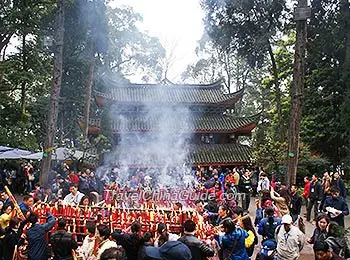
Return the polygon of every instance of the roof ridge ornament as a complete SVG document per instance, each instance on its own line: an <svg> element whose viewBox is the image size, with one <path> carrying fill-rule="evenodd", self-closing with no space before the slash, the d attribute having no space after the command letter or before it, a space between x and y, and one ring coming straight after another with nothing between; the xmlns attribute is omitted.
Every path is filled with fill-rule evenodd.
<svg viewBox="0 0 350 260"><path fill-rule="evenodd" d="M169 79L165 77L165 78L160 81L160 84L163 85L176 85L174 83L169 80Z"/></svg>

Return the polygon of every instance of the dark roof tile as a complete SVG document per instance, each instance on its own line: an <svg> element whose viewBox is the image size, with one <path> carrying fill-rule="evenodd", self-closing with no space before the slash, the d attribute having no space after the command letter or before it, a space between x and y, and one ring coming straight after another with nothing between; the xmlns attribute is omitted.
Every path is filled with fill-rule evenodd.
<svg viewBox="0 0 350 260"><path fill-rule="evenodd" d="M212 144L210 145L199 145L192 147L192 148L187 157L187 163L194 165L241 165L250 163L252 159L252 149L248 146L240 144ZM129 147L118 147L113 155L113 160L116 165L125 165L126 162L131 167L161 167L162 165L162 158L157 158L157 153L145 156L144 150L137 147L127 146ZM171 166L179 166L177 165L170 165L166 162L163 162L163 164ZM172 162L176 164L173 160Z"/></svg>
<svg viewBox="0 0 350 260"><path fill-rule="evenodd" d="M215 115L193 116L186 120L173 120L171 128L173 132L183 131L196 132L233 132L238 129L248 126L252 124L257 124L260 114L248 117L236 117L229 115ZM125 132L146 132L151 131L158 132L162 123L162 121L158 118L143 117L139 115L132 115L128 116L117 116L111 123L112 131L116 133ZM96 119L91 120L89 125L100 127L100 122Z"/></svg>
<svg viewBox="0 0 350 260"><path fill-rule="evenodd" d="M151 103L155 102L166 103L203 104L234 103L242 97L244 90L243 88L234 93L225 94L222 89L222 81L219 81L212 84L205 85L175 84L171 85L151 84L126 84L110 83L108 90L104 91L106 93L95 91L95 96L120 103Z"/></svg>

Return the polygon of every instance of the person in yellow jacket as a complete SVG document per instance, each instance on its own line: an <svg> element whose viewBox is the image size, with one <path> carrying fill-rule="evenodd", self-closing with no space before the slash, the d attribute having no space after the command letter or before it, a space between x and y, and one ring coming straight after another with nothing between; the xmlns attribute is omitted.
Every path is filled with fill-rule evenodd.
<svg viewBox="0 0 350 260"><path fill-rule="evenodd" d="M249 237L245 238L245 245L248 256L250 257L252 256L254 252L254 248L258 243L258 237L257 235L251 219L248 215L245 215L241 220L241 225L244 230L247 231Z"/></svg>
<svg viewBox="0 0 350 260"><path fill-rule="evenodd" d="M3 208L4 212L1 216L0 214L0 225L2 229L4 229L9 226L10 221L13 216L12 207L11 205L6 205L4 209Z"/></svg>

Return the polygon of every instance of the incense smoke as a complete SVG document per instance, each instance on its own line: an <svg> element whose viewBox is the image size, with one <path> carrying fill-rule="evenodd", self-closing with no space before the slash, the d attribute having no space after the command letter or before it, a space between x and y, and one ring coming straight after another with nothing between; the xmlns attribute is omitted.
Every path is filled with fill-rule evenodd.
<svg viewBox="0 0 350 260"><path fill-rule="evenodd" d="M171 104L161 100L167 96L167 88L178 88L180 92L184 87L172 85L157 85L155 91L157 97L147 97L148 101L138 105L138 111L133 113L122 113L118 107L120 104L111 106L109 113L111 122L118 122L118 129L120 129L118 143L114 150L105 160L105 165L114 166L119 168L114 170L118 176L117 181L125 185L130 179L132 175L142 176L141 182L146 175L152 178L153 187L178 187L187 185L192 181L191 176L191 167L188 163L193 127L191 111L188 106L177 103ZM144 86L148 87L152 88L154 86ZM143 128L143 132L138 128ZM182 91L179 95L183 95ZM135 171L138 167L139 171Z"/></svg>

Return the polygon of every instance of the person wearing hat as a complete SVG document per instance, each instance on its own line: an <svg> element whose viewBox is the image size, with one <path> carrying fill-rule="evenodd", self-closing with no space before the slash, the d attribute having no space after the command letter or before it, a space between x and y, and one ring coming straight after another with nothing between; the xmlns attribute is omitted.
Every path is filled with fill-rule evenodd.
<svg viewBox="0 0 350 260"><path fill-rule="evenodd" d="M279 259L276 254L276 252L277 244L275 240L267 240L263 242L262 247L256 258L258 260L268 260L266 259L273 260L277 260Z"/></svg>
<svg viewBox="0 0 350 260"><path fill-rule="evenodd" d="M285 260L294 260L299 259L300 255L300 251L301 251L304 245L304 234L296 226L292 225L293 221L291 215L283 215L281 223L282 225L276 229L275 239L277 243L277 254L280 259Z"/></svg>
<svg viewBox="0 0 350 260"><path fill-rule="evenodd" d="M170 260L191 260L192 258L191 252L189 248L183 243L179 241L168 241L160 247L155 247L149 246L145 248L145 252L146 258L144 259L151 259Z"/></svg>

